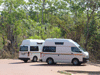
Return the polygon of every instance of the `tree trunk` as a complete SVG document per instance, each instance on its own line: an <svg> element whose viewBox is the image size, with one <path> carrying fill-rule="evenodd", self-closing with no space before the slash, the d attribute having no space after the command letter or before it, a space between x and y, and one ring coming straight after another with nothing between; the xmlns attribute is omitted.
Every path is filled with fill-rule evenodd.
<svg viewBox="0 0 100 75"><path fill-rule="evenodd" d="M3 33L2 36L3 42L2 42L5 47L5 39Z"/></svg>
<svg viewBox="0 0 100 75"><path fill-rule="evenodd" d="M37 13L37 22L39 22L38 11Z"/></svg>
<svg viewBox="0 0 100 75"><path fill-rule="evenodd" d="M42 24L44 24L44 20L43 19L44 13L43 12L45 8L44 6L45 4L45 0L43 0L43 2L42 7L43 5L42 12Z"/></svg>
<svg viewBox="0 0 100 75"><path fill-rule="evenodd" d="M89 17L89 9L88 7L87 14L87 22L86 23L87 31L85 43L85 49L87 50L88 41L90 32L89 29L90 26L89 25L90 20L94 13L95 9L95 5L94 4L93 9Z"/></svg>

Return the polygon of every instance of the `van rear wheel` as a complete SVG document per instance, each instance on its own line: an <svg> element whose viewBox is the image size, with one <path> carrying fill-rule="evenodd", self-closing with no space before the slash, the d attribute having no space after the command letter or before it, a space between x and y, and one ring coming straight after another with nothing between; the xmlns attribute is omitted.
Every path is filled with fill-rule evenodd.
<svg viewBox="0 0 100 75"><path fill-rule="evenodd" d="M47 59L47 63L50 65L54 63L53 59L52 58L48 58L50 59Z"/></svg>
<svg viewBox="0 0 100 75"><path fill-rule="evenodd" d="M27 63L28 60L22 60L26 63Z"/></svg>
<svg viewBox="0 0 100 75"><path fill-rule="evenodd" d="M36 56L34 57L33 58L32 62L37 62L37 57Z"/></svg>
<svg viewBox="0 0 100 75"><path fill-rule="evenodd" d="M73 65L80 65L80 63L78 59L73 59L73 62L72 60Z"/></svg>

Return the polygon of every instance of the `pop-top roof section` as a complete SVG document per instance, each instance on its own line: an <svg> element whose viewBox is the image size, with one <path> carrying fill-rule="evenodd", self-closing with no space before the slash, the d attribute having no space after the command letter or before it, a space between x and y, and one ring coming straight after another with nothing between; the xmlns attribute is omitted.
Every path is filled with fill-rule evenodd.
<svg viewBox="0 0 100 75"><path fill-rule="evenodd" d="M74 40L68 39L56 38L49 38L44 41L47 41L50 42L48 41L53 42L72 42Z"/></svg>
<svg viewBox="0 0 100 75"><path fill-rule="evenodd" d="M37 45L37 43L43 43L44 41L44 40L32 39L26 39L25 41L24 39L21 45Z"/></svg>
<svg viewBox="0 0 100 75"><path fill-rule="evenodd" d="M78 48L79 44L78 44L72 40L70 39L63 39L59 38L61 39L55 38L48 38L50 39L46 39L44 45L47 46L56 46L54 45L59 46L77 46Z"/></svg>

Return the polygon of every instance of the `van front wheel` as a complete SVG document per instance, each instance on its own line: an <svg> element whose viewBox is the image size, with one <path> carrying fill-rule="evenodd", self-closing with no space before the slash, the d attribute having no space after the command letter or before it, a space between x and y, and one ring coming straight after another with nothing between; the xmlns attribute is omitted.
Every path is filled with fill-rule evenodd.
<svg viewBox="0 0 100 75"><path fill-rule="evenodd" d="M47 58L47 63L50 65L54 63L53 59L49 58L48 60Z"/></svg>
<svg viewBox="0 0 100 75"><path fill-rule="evenodd" d="M73 62L72 60L73 65L79 65L80 63L78 59L73 59Z"/></svg>

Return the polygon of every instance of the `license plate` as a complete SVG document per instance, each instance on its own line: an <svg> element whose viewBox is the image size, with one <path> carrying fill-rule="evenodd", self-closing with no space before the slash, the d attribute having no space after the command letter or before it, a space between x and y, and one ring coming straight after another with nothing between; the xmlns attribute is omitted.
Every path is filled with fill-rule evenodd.
<svg viewBox="0 0 100 75"><path fill-rule="evenodd" d="M25 55L27 53L22 53L20 54Z"/></svg>

